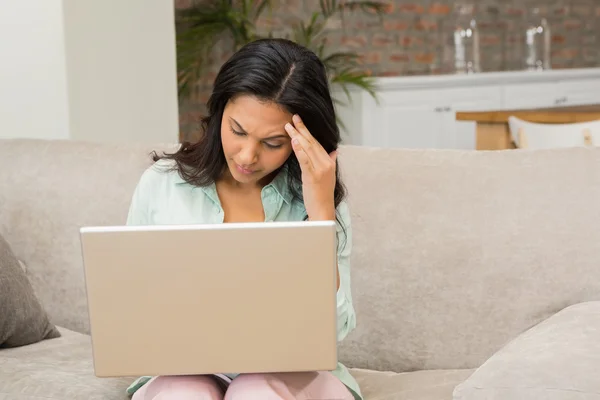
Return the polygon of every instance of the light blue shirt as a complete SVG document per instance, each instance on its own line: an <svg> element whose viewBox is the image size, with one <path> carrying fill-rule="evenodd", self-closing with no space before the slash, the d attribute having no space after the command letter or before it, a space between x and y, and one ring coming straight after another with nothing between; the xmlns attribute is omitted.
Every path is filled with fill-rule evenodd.
<svg viewBox="0 0 600 400"><path fill-rule="evenodd" d="M214 224L223 223L224 213L214 183L206 187L196 187L185 182L176 171L172 170L175 162L161 159L143 173L134 192L127 219L127 225L194 224ZM340 278L340 284L337 294L337 341L343 340L356 325L356 320L350 288L350 257L352 245L352 233L349 211L346 203L342 202L337 209L338 216L345 228L345 233L338 222L338 267ZM266 222L279 221L302 221L306 214L303 202L293 198L289 183L287 171L284 167L271 183L263 188L261 194ZM353 393L356 399L362 399L358 385L345 366L339 363L337 369L333 372ZM151 378L142 377L134 382L126 391L131 395Z"/></svg>

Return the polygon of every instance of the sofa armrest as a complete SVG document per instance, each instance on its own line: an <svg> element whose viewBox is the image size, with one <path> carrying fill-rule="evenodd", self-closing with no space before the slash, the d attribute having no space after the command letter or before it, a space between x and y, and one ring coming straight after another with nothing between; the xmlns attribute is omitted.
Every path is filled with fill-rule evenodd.
<svg viewBox="0 0 600 400"><path fill-rule="evenodd" d="M490 358L469 378L455 389L453 400L493 400L508 399L512 400L531 399L559 400L570 399L600 399L600 380L598 376L600 369L600 301L577 304L566 308L515 338Z"/></svg>

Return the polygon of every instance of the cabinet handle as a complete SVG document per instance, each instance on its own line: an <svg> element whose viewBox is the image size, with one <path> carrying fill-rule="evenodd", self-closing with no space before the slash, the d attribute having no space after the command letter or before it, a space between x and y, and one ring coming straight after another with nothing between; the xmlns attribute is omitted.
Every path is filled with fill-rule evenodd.
<svg viewBox="0 0 600 400"><path fill-rule="evenodd" d="M451 107L448 106L444 108L444 111L447 112L451 111Z"/></svg>
<svg viewBox="0 0 600 400"><path fill-rule="evenodd" d="M438 112L438 113L443 111L443 108L441 107L437 107L433 110L436 112Z"/></svg>

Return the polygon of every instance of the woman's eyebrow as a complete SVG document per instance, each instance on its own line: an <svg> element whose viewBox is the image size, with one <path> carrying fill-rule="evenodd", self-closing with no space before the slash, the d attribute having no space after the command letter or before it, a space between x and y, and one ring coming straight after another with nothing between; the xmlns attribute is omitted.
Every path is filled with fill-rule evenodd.
<svg viewBox="0 0 600 400"><path fill-rule="evenodd" d="M284 139L289 138L289 135L285 134L278 134L273 136L271 136L263 139L263 140L267 140Z"/></svg>
<svg viewBox="0 0 600 400"><path fill-rule="evenodd" d="M285 139L289 138L289 134L276 134L276 135L268 137L261 139L262 140L266 140ZM248 133L241 125L241 124L232 117L228 117L237 127L240 131L241 132L245 134L249 134Z"/></svg>
<svg viewBox="0 0 600 400"><path fill-rule="evenodd" d="M235 123L240 131L247 134L247 131L243 128L239 122L234 119L235 118L230 117L229 119Z"/></svg>

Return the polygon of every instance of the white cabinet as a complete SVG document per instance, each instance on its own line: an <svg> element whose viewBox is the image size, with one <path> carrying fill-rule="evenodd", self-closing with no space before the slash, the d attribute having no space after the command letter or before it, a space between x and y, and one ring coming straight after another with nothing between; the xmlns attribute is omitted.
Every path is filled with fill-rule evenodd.
<svg viewBox="0 0 600 400"><path fill-rule="evenodd" d="M503 104L502 109L522 109L546 107L552 107L557 105L556 99L558 99L558 82L534 82L532 83L508 84L503 86Z"/></svg>
<svg viewBox="0 0 600 400"><path fill-rule="evenodd" d="M365 137L365 144L373 146L418 148L427 147L438 147L439 138L437 134L440 130L442 122L439 115L434 115L433 94L430 90L417 90L419 91L393 92L382 93L380 97L381 107L371 109L370 113L372 121L373 131Z"/></svg>
<svg viewBox="0 0 600 400"><path fill-rule="evenodd" d="M549 82L535 82L505 85L504 88L504 100L503 109L542 108L547 108L571 106L591 104L600 104L600 77L595 78L581 79L564 79L559 81Z"/></svg>
<svg viewBox="0 0 600 400"><path fill-rule="evenodd" d="M366 93L353 93L351 106L337 108L338 117L343 121L346 130L342 132L343 143L375 147L429 148L438 146L438 133L441 129L443 122L441 116L435 109L433 92L429 90L416 90L412 91L381 91L378 95L378 103ZM347 100L338 94L342 100Z"/></svg>
<svg viewBox="0 0 600 400"><path fill-rule="evenodd" d="M488 87L425 89L383 91L378 94L379 105L370 98L362 98L351 107L340 111L340 117L348 129L347 135L343 135L344 143L376 147L433 148L445 148L468 149L475 147L475 123L467 122L456 122L455 117L456 111L462 109L483 110L500 108L502 104L500 87L490 86Z"/></svg>
<svg viewBox="0 0 600 400"><path fill-rule="evenodd" d="M499 109L502 105L502 96L501 87L497 86L482 86L480 87L446 89L440 93L446 101L447 105L444 109L443 120L444 118L443 129L439 134L441 138L440 143L443 145L439 148L458 149L475 149L476 127L475 122L465 121L456 121L456 112L463 110L481 111L493 109Z"/></svg>
<svg viewBox="0 0 600 400"><path fill-rule="evenodd" d="M600 104L600 77L596 79L566 80L557 83L557 91L558 95L555 103L559 106L563 106L593 104Z"/></svg>
<svg viewBox="0 0 600 400"><path fill-rule="evenodd" d="M591 69L547 71L541 72L504 72L467 75L429 76L377 78L379 104L375 102L370 95L362 91L353 91L351 104L337 109L339 118L343 121L347 129L343 134L343 142L347 144L380 147L459 149L475 149L475 122L455 121L456 112L560 107L573 105L600 104L600 69Z"/></svg>

